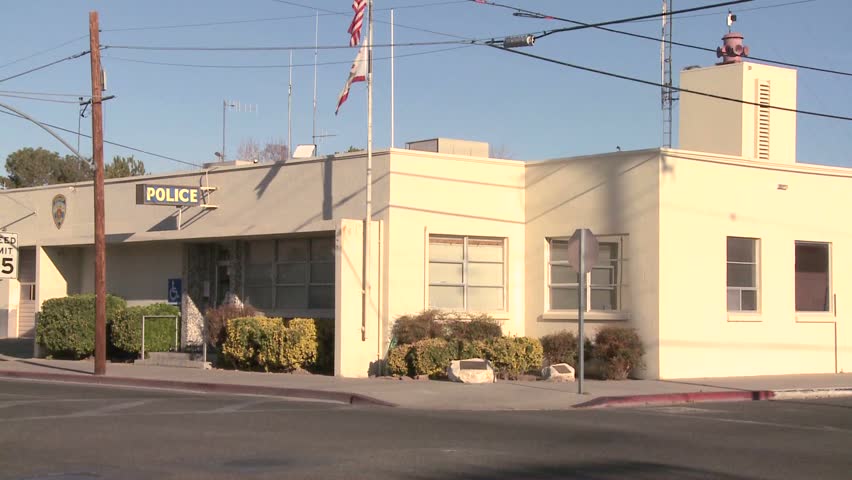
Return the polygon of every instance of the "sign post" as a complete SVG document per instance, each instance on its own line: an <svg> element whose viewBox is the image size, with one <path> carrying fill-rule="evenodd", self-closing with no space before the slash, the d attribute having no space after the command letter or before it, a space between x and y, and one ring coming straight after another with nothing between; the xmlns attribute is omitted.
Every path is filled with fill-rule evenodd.
<svg viewBox="0 0 852 480"><path fill-rule="evenodd" d="M569 240L567 253L569 262L577 271L578 275L578 366L577 371L578 393L583 394L584 370L584 345L585 341L584 330L585 316L587 296L586 277L593 267L598 256L599 244L593 233L588 229L577 229Z"/></svg>
<svg viewBox="0 0 852 480"><path fill-rule="evenodd" d="M0 279L18 279L18 235L15 233L0 232Z"/></svg>

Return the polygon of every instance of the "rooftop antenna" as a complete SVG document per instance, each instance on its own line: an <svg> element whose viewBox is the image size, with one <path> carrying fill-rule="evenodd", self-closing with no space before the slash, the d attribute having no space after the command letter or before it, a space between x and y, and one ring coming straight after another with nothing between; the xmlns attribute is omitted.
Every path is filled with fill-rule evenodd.
<svg viewBox="0 0 852 480"><path fill-rule="evenodd" d="M662 29L661 54L661 104L663 113L662 144L662 148L671 148L672 144L673 116L673 104L677 99L674 95L672 76L672 18L669 12L672 11L672 0L663 0L662 5Z"/></svg>

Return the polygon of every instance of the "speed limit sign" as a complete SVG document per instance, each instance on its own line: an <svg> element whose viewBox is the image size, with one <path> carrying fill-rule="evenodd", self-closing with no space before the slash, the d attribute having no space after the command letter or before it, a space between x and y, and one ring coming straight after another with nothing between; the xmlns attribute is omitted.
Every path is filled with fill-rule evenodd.
<svg viewBox="0 0 852 480"><path fill-rule="evenodd" d="M0 279L18 279L18 235L15 233L0 232Z"/></svg>

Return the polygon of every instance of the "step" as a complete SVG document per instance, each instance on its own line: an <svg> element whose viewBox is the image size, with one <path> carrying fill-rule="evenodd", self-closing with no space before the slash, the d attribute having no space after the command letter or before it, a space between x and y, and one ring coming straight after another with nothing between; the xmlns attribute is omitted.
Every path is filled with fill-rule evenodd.
<svg viewBox="0 0 852 480"><path fill-rule="evenodd" d="M146 352L147 359L156 360L166 361L179 360L202 360L202 353L174 352Z"/></svg>
<svg viewBox="0 0 852 480"><path fill-rule="evenodd" d="M199 368L206 369L210 368L210 362L205 362L201 361L203 355L196 353L168 352L151 352L147 354L148 358L144 359L138 359L134 361L134 365L149 366L157 366L187 368Z"/></svg>

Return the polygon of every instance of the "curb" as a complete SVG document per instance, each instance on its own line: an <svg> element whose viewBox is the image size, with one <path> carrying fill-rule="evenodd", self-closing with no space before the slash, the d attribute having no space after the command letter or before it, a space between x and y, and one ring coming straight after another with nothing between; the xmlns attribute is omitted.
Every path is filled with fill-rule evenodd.
<svg viewBox="0 0 852 480"><path fill-rule="evenodd" d="M776 390L774 399L779 400L816 399L821 398L832 398L852 396L852 387L828 387L826 388L794 389L782 390Z"/></svg>
<svg viewBox="0 0 852 480"><path fill-rule="evenodd" d="M732 401L754 401L769 400L775 398L775 392L766 390L759 391L739 391L705 392L638 395L601 397L575 405L573 408L590 408L623 407L650 405L666 405L688 403Z"/></svg>
<svg viewBox="0 0 852 480"><path fill-rule="evenodd" d="M393 403L360 394L345 392L295 388L245 385L148 379L125 377L114 377L36 372L6 371L0 370L0 378L12 378L110 386L119 386L142 387L180 390L205 393L213 393L274 396L329 401L352 405L378 406L385 407L397 407Z"/></svg>

